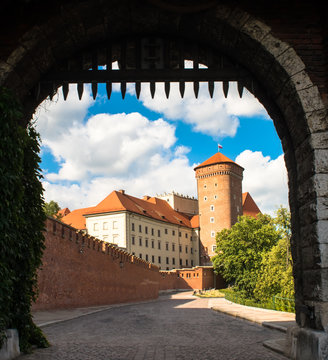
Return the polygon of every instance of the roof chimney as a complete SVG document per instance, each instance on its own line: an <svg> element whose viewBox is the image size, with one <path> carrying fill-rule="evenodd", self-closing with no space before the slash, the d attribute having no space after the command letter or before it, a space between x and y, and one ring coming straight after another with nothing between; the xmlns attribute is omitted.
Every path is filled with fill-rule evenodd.
<svg viewBox="0 0 328 360"><path fill-rule="evenodd" d="M117 191L120 192L118 193L125 194L125 190L121 189Z"/></svg>
<svg viewBox="0 0 328 360"><path fill-rule="evenodd" d="M150 198L150 196L146 195L144 195L143 197L143 201L144 200L148 201Z"/></svg>

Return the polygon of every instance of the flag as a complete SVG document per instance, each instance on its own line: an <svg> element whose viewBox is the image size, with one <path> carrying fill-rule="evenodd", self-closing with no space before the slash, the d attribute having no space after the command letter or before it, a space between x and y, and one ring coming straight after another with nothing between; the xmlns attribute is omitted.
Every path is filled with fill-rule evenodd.
<svg viewBox="0 0 328 360"><path fill-rule="evenodd" d="M219 144L218 145L218 152L220 152L220 149L224 148Z"/></svg>

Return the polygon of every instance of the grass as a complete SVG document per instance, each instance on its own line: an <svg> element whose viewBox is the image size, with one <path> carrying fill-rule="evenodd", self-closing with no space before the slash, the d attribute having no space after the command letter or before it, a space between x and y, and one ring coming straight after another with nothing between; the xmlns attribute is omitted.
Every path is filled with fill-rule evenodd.
<svg viewBox="0 0 328 360"><path fill-rule="evenodd" d="M212 289L213 290L198 291L200 292L193 294L201 298L223 298L226 296L218 290Z"/></svg>

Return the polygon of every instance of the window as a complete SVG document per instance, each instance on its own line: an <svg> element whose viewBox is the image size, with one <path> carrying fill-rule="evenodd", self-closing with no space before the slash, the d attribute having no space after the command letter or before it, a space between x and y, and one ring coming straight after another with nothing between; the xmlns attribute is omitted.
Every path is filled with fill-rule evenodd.
<svg viewBox="0 0 328 360"><path fill-rule="evenodd" d="M169 270L169 267L166 267L166 270Z"/></svg>
<svg viewBox="0 0 328 360"><path fill-rule="evenodd" d="M217 199L217 195L214 195L214 199Z"/></svg>
<svg viewBox="0 0 328 360"><path fill-rule="evenodd" d="M194 266L194 263L192 259L191 262L191 266ZM195 273L194 276L195 278Z"/></svg>
<svg viewBox="0 0 328 360"><path fill-rule="evenodd" d="M119 235L117 234L113 234L113 242L112 240L113 244L116 244L117 246L119 239Z"/></svg>
<svg viewBox="0 0 328 360"><path fill-rule="evenodd" d="M188 253L188 246L186 244L185 248L185 252Z"/></svg>
<svg viewBox="0 0 328 360"><path fill-rule="evenodd" d="M169 264L169 257L166 257L166 264Z"/></svg>
<svg viewBox="0 0 328 360"><path fill-rule="evenodd" d="M179 245L179 250L180 254L182 251L182 247L183 246Z"/></svg>
<svg viewBox="0 0 328 360"><path fill-rule="evenodd" d="M159 229L158 231L158 237L162 236L161 235L161 233Z"/></svg>
<svg viewBox="0 0 328 360"><path fill-rule="evenodd" d="M148 228L149 227L145 226L145 233L148 234Z"/></svg>
<svg viewBox="0 0 328 360"><path fill-rule="evenodd" d="M179 237L181 237L181 232L179 232Z"/></svg>
<svg viewBox="0 0 328 360"><path fill-rule="evenodd" d="M135 256L135 252L132 252L132 255Z"/></svg>
<svg viewBox="0 0 328 360"><path fill-rule="evenodd" d="M175 265L175 258L172 258L172 264Z"/></svg>
<svg viewBox="0 0 328 360"><path fill-rule="evenodd" d="M161 243L162 242L158 241L158 249L161 249Z"/></svg>
<svg viewBox="0 0 328 360"><path fill-rule="evenodd" d="M193 248L192 247L190 248L191 254L193 254Z"/></svg>
<svg viewBox="0 0 328 360"><path fill-rule="evenodd" d="M135 238L133 235L131 241L133 246L134 244L135 246Z"/></svg>
<svg viewBox="0 0 328 360"><path fill-rule="evenodd" d="M207 201L207 196L204 196L204 201Z"/></svg>
<svg viewBox="0 0 328 360"><path fill-rule="evenodd" d="M193 239L192 235L191 237L190 235L190 241L194 240Z"/></svg>
<svg viewBox="0 0 328 360"><path fill-rule="evenodd" d="M204 184L204 188L207 188L207 186L208 185Z"/></svg>
<svg viewBox="0 0 328 360"><path fill-rule="evenodd" d="M211 237L215 237L215 231L211 231Z"/></svg>
<svg viewBox="0 0 328 360"><path fill-rule="evenodd" d="M145 246L148 247L148 239L145 239Z"/></svg>
<svg viewBox="0 0 328 360"><path fill-rule="evenodd" d="M215 187L217 187L217 183L215 183Z"/></svg>
<svg viewBox="0 0 328 360"><path fill-rule="evenodd" d="M214 205L211 205L210 207L210 211L214 211Z"/></svg>
<svg viewBox="0 0 328 360"><path fill-rule="evenodd" d="M141 260L142 258L142 254L140 252L139 257Z"/></svg>
<svg viewBox="0 0 328 360"><path fill-rule="evenodd" d="M103 224L103 230L108 230L108 224L109 223L105 222Z"/></svg>
<svg viewBox="0 0 328 360"><path fill-rule="evenodd" d="M168 231L165 227L165 234L168 234Z"/></svg>
<svg viewBox="0 0 328 360"><path fill-rule="evenodd" d="M156 262L155 261L155 258L153 254L152 256L152 263Z"/></svg>
<svg viewBox="0 0 328 360"><path fill-rule="evenodd" d="M151 235L154 236L154 229L152 227L151 231Z"/></svg>
<svg viewBox="0 0 328 360"><path fill-rule="evenodd" d="M139 237L139 246L142 246L142 239L143 238Z"/></svg>
<svg viewBox="0 0 328 360"><path fill-rule="evenodd" d="M182 266L182 259L179 260L180 266Z"/></svg>
<svg viewBox="0 0 328 360"><path fill-rule="evenodd" d="M99 224L98 223L94 223L94 227L93 225L94 231L98 231L99 229Z"/></svg>
<svg viewBox="0 0 328 360"><path fill-rule="evenodd" d="M172 251L175 251L175 243L172 243Z"/></svg>
<svg viewBox="0 0 328 360"><path fill-rule="evenodd" d="M131 225L132 227L132 231L135 231L135 224L133 223Z"/></svg>
<svg viewBox="0 0 328 360"><path fill-rule="evenodd" d="M148 254L145 255L145 260L148 261L149 261Z"/></svg>
<svg viewBox="0 0 328 360"><path fill-rule="evenodd" d="M217 248L217 246L216 245L212 245L212 252L215 252Z"/></svg>
<svg viewBox="0 0 328 360"><path fill-rule="evenodd" d="M161 263L161 256L158 256L158 263Z"/></svg>
<svg viewBox="0 0 328 360"><path fill-rule="evenodd" d="M210 223L214 223L214 217L211 217L210 219Z"/></svg>
<svg viewBox="0 0 328 360"><path fill-rule="evenodd" d="M186 259L186 266L188 266L188 259Z"/></svg>
<svg viewBox="0 0 328 360"><path fill-rule="evenodd" d="M186 232L185 237L186 238L188 238L188 234Z"/></svg>
<svg viewBox="0 0 328 360"><path fill-rule="evenodd" d="M142 225L139 225L139 232L142 232Z"/></svg>
<svg viewBox="0 0 328 360"><path fill-rule="evenodd" d="M169 249L169 243L167 241L165 245L167 252Z"/></svg>
<svg viewBox="0 0 328 360"><path fill-rule="evenodd" d="M104 235L103 238L104 241L107 241L108 239L108 235Z"/></svg>
<svg viewBox="0 0 328 360"><path fill-rule="evenodd" d="M113 221L113 229L118 229L118 222L117 221Z"/></svg>
<svg viewBox="0 0 328 360"><path fill-rule="evenodd" d="M151 240L151 247L154 248L154 240Z"/></svg>
<svg viewBox="0 0 328 360"><path fill-rule="evenodd" d="M172 234L174 237L175 233L175 230L172 230Z"/></svg>

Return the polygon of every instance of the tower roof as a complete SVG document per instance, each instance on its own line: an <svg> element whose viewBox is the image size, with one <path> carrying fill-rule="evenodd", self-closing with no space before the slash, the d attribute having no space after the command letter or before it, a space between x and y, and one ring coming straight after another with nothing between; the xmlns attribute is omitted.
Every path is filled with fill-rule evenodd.
<svg viewBox="0 0 328 360"><path fill-rule="evenodd" d="M211 165L217 164L220 163L232 163L240 167L242 167L241 166L237 164L222 153L218 152L205 161L194 168L194 170Z"/></svg>

